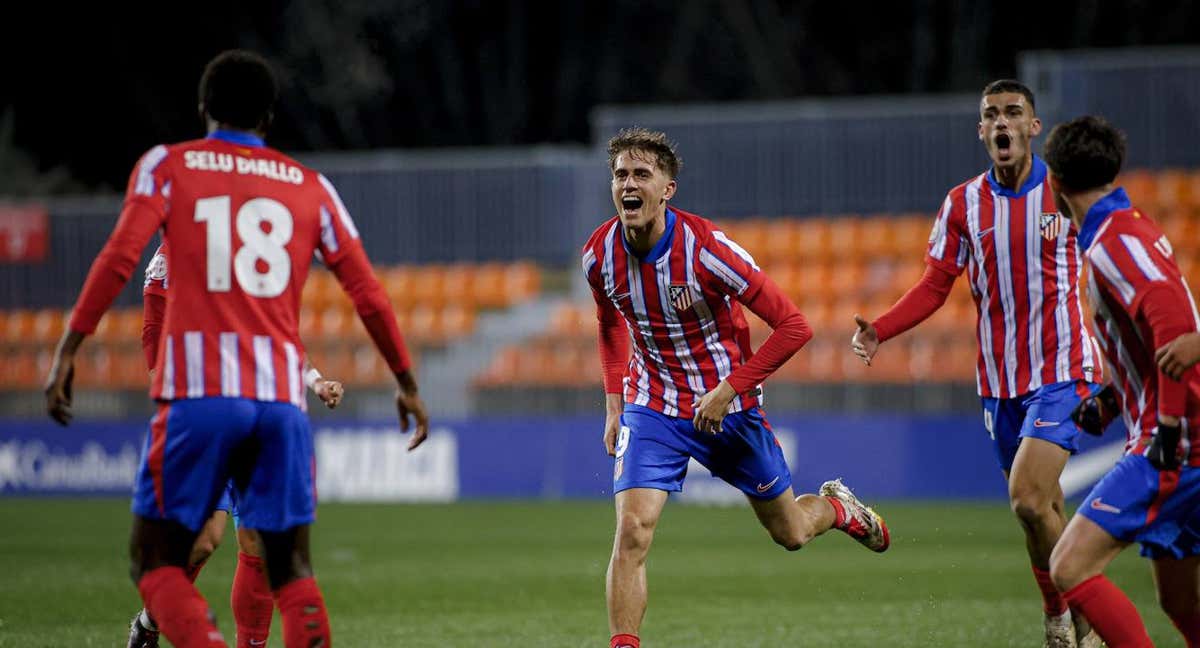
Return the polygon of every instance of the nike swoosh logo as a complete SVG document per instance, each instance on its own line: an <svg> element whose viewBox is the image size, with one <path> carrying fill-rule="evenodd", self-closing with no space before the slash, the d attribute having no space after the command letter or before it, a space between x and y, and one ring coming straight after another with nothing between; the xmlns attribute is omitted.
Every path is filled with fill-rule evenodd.
<svg viewBox="0 0 1200 648"><path fill-rule="evenodd" d="M756 487L758 492L763 493L770 489L774 485L776 484L779 479L778 475L765 485L760 483Z"/></svg>
<svg viewBox="0 0 1200 648"><path fill-rule="evenodd" d="M1034 427L1038 428L1051 427L1060 425L1060 422L1054 422L1044 421L1039 418L1034 420Z"/></svg>
<svg viewBox="0 0 1200 648"><path fill-rule="evenodd" d="M977 239L981 239L985 236L993 231L994 227L988 228L977 233L976 236Z"/></svg>
<svg viewBox="0 0 1200 648"><path fill-rule="evenodd" d="M266 640L258 640L250 639L248 643L252 646L263 646L267 644Z"/></svg>
<svg viewBox="0 0 1200 648"><path fill-rule="evenodd" d="M1103 503L1099 497L1091 501L1091 508L1095 510L1116 514L1120 514L1122 511L1118 508L1108 504Z"/></svg>

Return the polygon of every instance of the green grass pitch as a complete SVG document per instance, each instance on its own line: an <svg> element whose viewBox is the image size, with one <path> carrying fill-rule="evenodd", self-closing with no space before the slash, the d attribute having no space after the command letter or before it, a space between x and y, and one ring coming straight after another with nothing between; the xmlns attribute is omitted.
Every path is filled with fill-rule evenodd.
<svg viewBox="0 0 1200 648"><path fill-rule="evenodd" d="M793 554L774 546L747 508L700 508L671 502L666 509L648 563L650 602L642 636L647 648L710 646L900 647L963 646L1040 646L1041 607L1015 520L1003 504L885 503L878 506L894 531L891 551L876 556L835 531ZM398 646L509 646L566 648L608 646L603 584L613 525L611 502L469 503L446 505L322 505L315 533L315 563L330 611L336 644L343 647ZM127 502L112 500L0 500L0 647L123 646L127 621L141 604L126 575ZM1155 602L1147 563L1127 549L1108 574L1132 596L1159 647L1184 645ZM235 556L232 529L198 580L230 641L233 627L227 601ZM269 646L282 647L277 616Z"/></svg>

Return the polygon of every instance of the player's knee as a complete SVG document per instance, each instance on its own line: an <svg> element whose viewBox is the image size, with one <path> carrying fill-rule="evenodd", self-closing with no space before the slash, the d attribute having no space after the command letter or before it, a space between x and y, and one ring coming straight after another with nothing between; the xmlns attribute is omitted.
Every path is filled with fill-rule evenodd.
<svg viewBox="0 0 1200 648"><path fill-rule="evenodd" d="M637 557L646 553L652 539L655 526L654 520L631 513L624 513L619 518L617 528L617 541L615 545L616 551L623 556Z"/></svg>
<svg viewBox="0 0 1200 648"><path fill-rule="evenodd" d="M812 538L790 531L780 533L772 533L772 539L780 546L789 551L796 551L802 548Z"/></svg>
<svg viewBox="0 0 1200 648"><path fill-rule="evenodd" d="M1062 550L1061 542L1052 553L1050 561L1050 574L1052 580L1059 591L1065 593L1072 589L1086 579L1081 569L1082 565L1073 559L1070 551Z"/></svg>
<svg viewBox="0 0 1200 648"><path fill-rule="evenodd" d="M1016 516L1023 521L1036 522L1045 516L1053 513L1053 499L1047 490L1034 486L1012 485L1010 489L1010 503L1011 509Z"/></svg>

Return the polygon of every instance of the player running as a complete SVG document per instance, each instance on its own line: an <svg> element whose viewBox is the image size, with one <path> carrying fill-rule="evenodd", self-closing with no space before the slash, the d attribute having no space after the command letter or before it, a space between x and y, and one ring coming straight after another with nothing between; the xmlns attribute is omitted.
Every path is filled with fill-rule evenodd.
<svg viewBox="0 0 1200 648"><path fill-rule="evenodd" d="M235 623L237 648L251 648L265 646L269 633L274 602L262 562L262 552L256 532L238 527L236 537L239 550L231 594L231 607ZM153 376L161 335L168 283L166 242L156 250L146 269L143 291L144 315L143 319L142 342L149 372ZM203 566L222 541L229 515L233 514L237 526L237 517L232 486L227 486L216 509L204 525L191 550L186 574L193 583ZM331 410L340 403L344 390L340 381L325 379L306 359L304 369L305 383ZM159 636L157 625L144 608L135 615L130 624L127 648L158 648Z"/></svg>
<svg viewBox="0 0 1200 648"><path fill-rule="evenodd" d="M812 337L807 321L776 284L758 269L750 255L705 219L667 205L675 193L679 159L663 133L634 128L622 131L608 143L612 196L618 214L596 229L583 249L583 268L597 305L599 345L606 396L605 448L614 458L616 530L606 586L612 648L637 648L647 597L645 562L654 532L669 492L680 491L690 457L745 493L761 523L778 544L795 551L831 528L838 528L876 552L886 551L890 541L884 520L858 500L839 480L824 483L820 495L793 496L790 472L761 407L761 383ZM742 303L774 329L757 352L752 352Z"/></svg>
<svg viewBox="0 0 1200 648"><path fill-rule="evenodd" d="M243 528L258 531L270 586L282 618L284 644L289 648L331 644L328 616L311 568L309 537L315 509L313 440L303 403L302 348L298 334L300 293L315 251L335 274L398 381L397 404L402 429L407 430L411 414L416 424L410 450L427 438L428 422L389 301L373 274L352 219L328 180L264 144L278 87L264 59L245 51L226 51L209 62L200 83L200 112L207 128L208 138L150 149L132 171L121 219L93 265L56 354L46 389L48 413L63 425L69 423L74 354L133 272L140 252L158 228L163 230L172 274L151 394L159 402L143 450L132 507L131 572L146 607L167 639L180 648L225 646L206 603L184 573L194 541L232 478Z"/></svg>
<svg viewBox="0 0 1200 648"><path fill-rule="evenodd" d="M1090 491L1052 553L1052 575L1072 607L1082 611L1111 648L1153 646L1132 602L1101 572L1129 543L1140 542L1142 555L1151 559L1160 604L1191 647L1200 646L1200 434L1200 373L1191 367L1177 380L1156 365L1155 350L1200 329L1200 316L1165 235L1149 217L1132 206L1124 190L1113 184L1125 156L1124 136L1100 117L1085 116L1055 127L1044 144L1051 185L1060 210L1079 227L1079 241L1087 263L1089 294L1096 334L1112 372L1112 385L1128 431L1125 457Z"/></svg>
<svg viewBox="0 0 1200 648"><path fill-rule="evenodd" d="M982 92L978 133L993 162L992 169L953 188L945 198L929 240L924 276L890 310L870 323L856 314L857 329L852 338L852 350L869 365L880 344L916 326L944 304L957 277L966 269L978 311L977 332L980 347L976 379L983 406L984 424L993 441L998 460L1008 482L1011 507L1025 532L1027 549L1044 605L1046 647L1067 648L1088 635L1085 620L1072 618L1048 571L1051 552L1066 523L1059 477L1070 455L1077 451L1078 428L1069 415L1082 398L1096 392L1100 371L1085 323L1077 288L1080 271L1075 227L1058 213L1046 179L1046 164L1031 153L1030 140L1042 131L1030 89L1015 80L991 82ZM1092 636L1081 645L1096 645Z"/></svg>

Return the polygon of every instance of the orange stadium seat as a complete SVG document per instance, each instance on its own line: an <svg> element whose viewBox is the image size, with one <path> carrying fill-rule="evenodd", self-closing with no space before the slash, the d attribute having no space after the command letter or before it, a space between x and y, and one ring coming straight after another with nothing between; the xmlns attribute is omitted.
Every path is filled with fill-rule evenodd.
<svg viewBox="0 0 1200 648"><path fill-rule="evenodd" d="M830 227L827 219L821 218L810 218L797 221L796 240L796 259L802 263L812 263L817 262L828 254L828 248L830 240Z"/></svg>
<svg viewBox="0 0 1200 648"><path fill-rule="evenodd" d="M898 226L891 217L877 215L860 220L859 226L859 234L856 247L857 255L868 260L889 256L893 248L892 240L894 236L893 230Z"/></svg>
<svg viewBox="0 0 1200 648"><path fill-rule="evenodd" d="M800 292L794 296L802 302L812 298L819 298L824 299L829 293L829 274L828 267L822 263L813 261L799 267L797 283Z"/></svg>
<svg viewBox="0 0 1200 648"><path fill-rule="evenodd" d="M439 265L429 265L417 268L411 290L412 303L430 306L443 304L446 297L444 290L445 268Z"/></svg>
<svg viewBox="0 0 1200 648"><path fill-rule="evenodd" d="M60 338L65 328L64 313L58 309L41 309L35 312L32 323L32 336L28 340L40 344L52 343Z"/></svg>
<svg viewBox="0 0 1200 648"><path fill-rule="evenodd" d="M903 262L908 261L915 263L923 258L930 235L932 224L932 218L921 214L914 214L897 217L889 239L891 247L890 254Z"/></svg>
<svg viewBox="0 0 1200 648"><path fill-rule="evenodd" d="M476 268L472 289L472 301L483 308L494 308L506 306L505 271L502 265L494 263L486 263Z"/></svg>
<svg viewBox="0 0 1200 648"><path fill-rule="evenodd" d="M406 308L414 302L414 286L416 279L415 273L411 268L404 266L392 266L382 270L380 275L385 291L394 307L401 308Z"/></svg>
<svg viewBox="0 0 1200 648"><path fill-rule="evenodd" d="M455 264L446 268L443 281L443 288L445 303L450 304L457 304L474 307L475 301L474 283L475 277L475 266L466 264Z"/></svg>
<svg viewBox="0 0 1200 648"><path fill-rule="evenodd" d="M468 335L473 331L475 322L474 315L474 310L459 304L450 303L441 310L441 329L445 339L451 340Z"/></svg>
<svg viewBox="0 0 1200 648"><path fill-rule="evenodd" d="M1143 170L1132 170L1121 173L1116 182L1125 188L1133 204L1138 205L1143 205L1148 209L1155 209L1157 205L1157 191L1155 178L1151 172Z"/></svg>
<svg viewBox="0 0 1200 648"><path fill-rule="evenodd" d="M27 350L17 350L6 359L6 370L0 373L0 387L7 389L33 389L38 387L43 377L38 368L34 351L26 349Z"/></svg>
<svg viewBox="0 0 1200 648"><path fill-rule="evenodd" d="M773 263L777 262L790 263L797 260L798 239L799 235L797 223L789 219L777 219L765 224L765 239L762 244L763 248L761 256L753 255L758 263Z"/></svg>
<svg viewBox="0 0 1200 648"><path fill-rule="evenodd" d="M505 305L512 305L533 297L540 291L540 273L536 265L530 262L517 262L508 266L505 270L504 283L506 298Z"/></svg>
<svg viewBox="0 0 1200 648"><path fill-rule="evenodd" d="M409 312L409 329L416 340L428 343L435 343L441 340L440 320L437 310L427 305L418 305Z"/></svg>
<svg viewBox="0 0 1200 648"><path fill-rule="evenodd" d="M856 259L862 254L860 243L867 235L860 216L847 214L835 217L830 219L830 235L829 244L826 248L826 257L842 263L851 258Z"/></svg>
<svg viewBox="0 0 1200 648"><path fill-rule="evenodd" d="M750 219L739 222L737 229L738 238L729 237L749 252L757 261L760 256L765 258L768 246L767 229L770 221L759 219Z"/></svg>
<svg viewBox="0 0 1200 648"><path fill-rule="evenodd" d="M11 343L20 343L28 341L32 337L35 316L33 311L23 309L9 310L5 319L4 340Z"/></svg>

